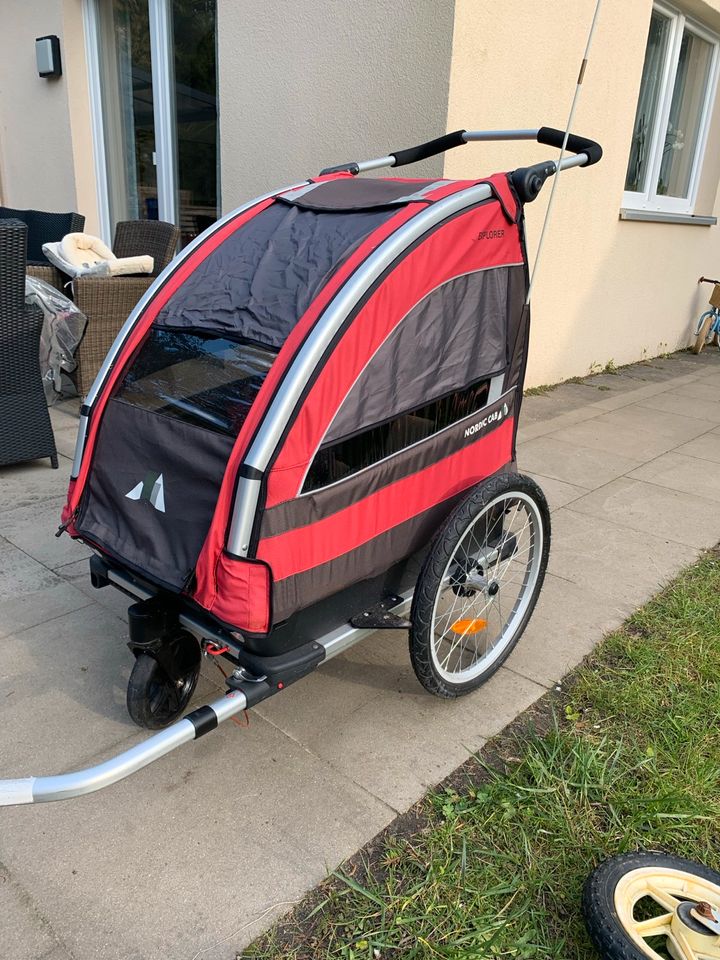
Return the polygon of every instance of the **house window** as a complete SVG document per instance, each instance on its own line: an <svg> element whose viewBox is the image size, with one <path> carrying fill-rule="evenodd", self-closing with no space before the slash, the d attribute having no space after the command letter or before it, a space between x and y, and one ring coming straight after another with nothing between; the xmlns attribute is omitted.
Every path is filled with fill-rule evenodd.
<svg viewBox="0 0 720 960"><path fill-rule="evenodd" d="M642 210L692 214L708 130L717 77L718 43L713 35L674 9L656 4L652 12L625 186L624 206Z"/></svg>

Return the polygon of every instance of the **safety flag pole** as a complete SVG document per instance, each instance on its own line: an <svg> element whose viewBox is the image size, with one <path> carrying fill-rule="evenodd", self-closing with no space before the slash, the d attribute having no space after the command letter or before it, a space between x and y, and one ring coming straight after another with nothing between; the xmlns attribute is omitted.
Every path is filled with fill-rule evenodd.
<svg viewBox="0 0 720 960"><path fill-rule="evenodd" d="M561 174L562 162L566 150L568 138L573 125L575 112L587 65L590 51L601 6L603 0L596 0L595 10L592 19L573 97L555 175L553 180L547 208L543 222L532 272L525 302L526 307L529 303L537 272L541 254L552 209Z"/></svg>

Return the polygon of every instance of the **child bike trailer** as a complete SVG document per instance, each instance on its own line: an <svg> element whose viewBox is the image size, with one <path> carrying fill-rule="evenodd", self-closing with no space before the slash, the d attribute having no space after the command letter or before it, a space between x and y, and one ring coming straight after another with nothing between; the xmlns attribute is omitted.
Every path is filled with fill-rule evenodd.
<svg viewBox="0 0 720 960"><path fill-rule="evenodd" d="M528 275L522 209L560 167L587 166L599 161L602 149L592 141L570 135L566 158L471 181L357 177L361 171L409 164L472 141L528 139L561 148L565 133L543 128L517 131L459 131L385 157L324 170L319 176L258 198L217 222L176 258L144 296L119 334L83 406L62 531L92 547L91 580L98 589L112 585L131 596L129 645L135 659L126 697L130 715L140 726L163 730L112 760L73 774L0 782L0 803L26 803L78 796L111 784L289 685L378 628L409 630L410 659L421 685L440 697L456 697L476 689L503 663L527 625L542 585L551 537L547 502L535 483L515 470L515 440L529 342ZM229 660L227 695L180 718L194 692L203 653Z"/></svg>

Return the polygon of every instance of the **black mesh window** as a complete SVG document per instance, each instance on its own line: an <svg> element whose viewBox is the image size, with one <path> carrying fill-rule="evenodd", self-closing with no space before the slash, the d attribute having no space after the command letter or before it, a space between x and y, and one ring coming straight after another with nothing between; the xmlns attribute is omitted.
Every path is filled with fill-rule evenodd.
<svg viewBox="0 0 720 960"><path fill-rule="evenodd" d="M487 405L489 390L489 380L485 379L450 395L434 401L349 437L320 448L310 468L303 488L304 492L314 490L349 476L417 442L425 439Z"/></svg>
<svg viewBox="0 0 720 960"><path fill-rule="evenodd" d="M121 384L116 398L139 407L227 434L237 435L278 351L254 343L206 334L156 328L151 332Z"/></svg>

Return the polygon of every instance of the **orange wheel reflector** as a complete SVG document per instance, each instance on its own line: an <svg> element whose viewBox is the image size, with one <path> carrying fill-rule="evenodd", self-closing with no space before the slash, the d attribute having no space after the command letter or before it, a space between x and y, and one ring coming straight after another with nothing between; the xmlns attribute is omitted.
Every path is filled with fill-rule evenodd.
<svg viewBox="0 0 720 960"><path fill-rule="evenodd" d="M483 619L462 619L457 621L451 625L450 630L458 634L475 634L485 629L487 625L487 621Z"/></svg>

